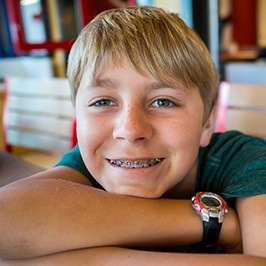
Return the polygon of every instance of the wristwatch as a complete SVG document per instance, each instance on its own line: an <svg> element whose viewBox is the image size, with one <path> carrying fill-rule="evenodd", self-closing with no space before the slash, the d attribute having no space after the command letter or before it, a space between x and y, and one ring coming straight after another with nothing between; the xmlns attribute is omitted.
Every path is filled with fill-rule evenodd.
<svg viewBox="0 0 266 266"><path fill-rule="evenodd" d="M220 233L225 214L229 213L227 209L227 204L224 199L220 196L214 193L210 192L199 192L194 196L192 198L192 206L196 213L200 216L203 223L203 236L201 242L197 243L194 247L195 250L199 252L213 252L217 247L217 243Z"/></svg>

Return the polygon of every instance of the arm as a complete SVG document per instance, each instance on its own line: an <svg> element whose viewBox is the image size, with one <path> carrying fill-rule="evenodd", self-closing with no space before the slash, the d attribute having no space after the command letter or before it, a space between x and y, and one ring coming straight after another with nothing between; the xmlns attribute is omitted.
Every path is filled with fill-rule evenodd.
<svg viewBox="0 0 266 266"><path fill-rule="evenodd" d="M266 257L266 231L265 227L266 221L266 194L247 198L239 199L237 201L236 207L239 216L242 234L243 244L243 250L245 254L250 254L259 256Z"/></svg>
<svg viewBox="0 0 266 266"><path fill-rule="evenodd" d="M243 266L246 265L250 265L265 266L266 258L238 254L228 255L195 254L166 253L158 252L150 252L120 248L110 247L104 247L102 248L95 248L72 251L37 258L13 261L15 260L4 260L0 261L1 265L6 266L21 266L25 265L29 266L31 265L35 266L42 265L40 266L51 265L94 265L109 266L121 264L122 261L124 265L136 265L140 266L145 265L155 265L159 266L170 265L201 265L205 266L212 265L220 265L235 266L236 263Z"/></svg>
<svg viewBox="0 0 266 266"><path fill-rule="evenodd" d="M144 199L115 195L90 187L89 181L75 170L64 167L60 167L38 174L33 177L19 181L1 188L0 197L0 258L26 258L91 247L112 246L118 246L144 248L151 248L193 244L201 240L202 234L202 224L199 218L192 209L190 200L160 200ZM230 243L239 242L240 236L237 217L233 209L227 216L224 223L220 239L221 244L226 245Z"/></svg>

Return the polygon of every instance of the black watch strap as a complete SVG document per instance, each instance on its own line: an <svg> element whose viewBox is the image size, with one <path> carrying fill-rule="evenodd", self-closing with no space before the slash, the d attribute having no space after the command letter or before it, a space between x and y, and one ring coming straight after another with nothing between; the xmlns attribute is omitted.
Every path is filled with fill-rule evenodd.
<svg viewBox="0 0 266 266"><path fill-rule="evenodd" d="M217 218L214 218L210 217L209 220L209 222L203 221L203 235L202 239L200 243L203 245L216 245L219 238L220 233L222 225L222 223L219 223Z"/></svg>
<svg viewBox="0 0 266 266"><path fill-rule="evenodd" d="M217 241L218 241L222 225L222 223L219 223L217 218L214 218L210 217L209 220L209 222L203 221L203 236L201 242L197 243L194 247L195 250L199 252L205 253L214 252L217 248Z"/></svg>

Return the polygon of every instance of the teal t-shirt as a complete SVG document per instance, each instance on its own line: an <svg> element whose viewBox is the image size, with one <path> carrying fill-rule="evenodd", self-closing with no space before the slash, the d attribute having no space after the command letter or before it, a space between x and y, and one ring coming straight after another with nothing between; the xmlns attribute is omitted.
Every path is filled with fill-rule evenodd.
<svg viewBox="0 0 266 266"><path fill-rule="evenodd" d="M231 131L223 133L214 133L208 146L199 150L198 163L197 183L195 191L210 191L221 195L227 202L232 204L236 198L246 197L263 194L266 194L266 140L246 135L236 131ZM103 189L88 171L82 159L78 145L72 150L63 156L57 165L66 166L73 168L84 174L92 183L95 187Z"/></svg>
<svg viewBox="0 0 266 266"><path fill-rule="evenodd" d="M198 159L199 160L197 178L197 184L196 191L209 191L217 193L223 197L227 201L232 203L237 198L248 197L262 194L266 194L266 140L246 135L236 131L231 131L224 133L214 133L210 143L206 148L200 148Z"/></svg>

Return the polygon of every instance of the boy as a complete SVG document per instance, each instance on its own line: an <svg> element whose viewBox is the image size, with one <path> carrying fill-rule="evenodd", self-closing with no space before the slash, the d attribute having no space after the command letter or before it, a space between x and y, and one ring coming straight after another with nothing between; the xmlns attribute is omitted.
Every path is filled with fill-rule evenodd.
<svg viewBox="0 0 266 266"><path fill-rule="evenodd" d="M266 248L266 231L264 227L266 220L266 190L265 141L235 132L213 135L218 89L218 73L205 46L195 33L184 24L177 15L152 7L113 9L100 14L84 29L74 45L69 57L68 76L73 93L73 100L76 109L78 146L64 156L55 168L3 187L0 194L0 257L4 258L3 263L43 265L67 264L88 265L116 265L122 261L125 265L173 265L197 263L207 265L217 263L232 265L239 263L265 264ZM239 253L229 255L217 254L216 246L229 253ZM210 205L215 213L204 213L206 205ZM188 253L177 253L180 247Z"/></svg>

